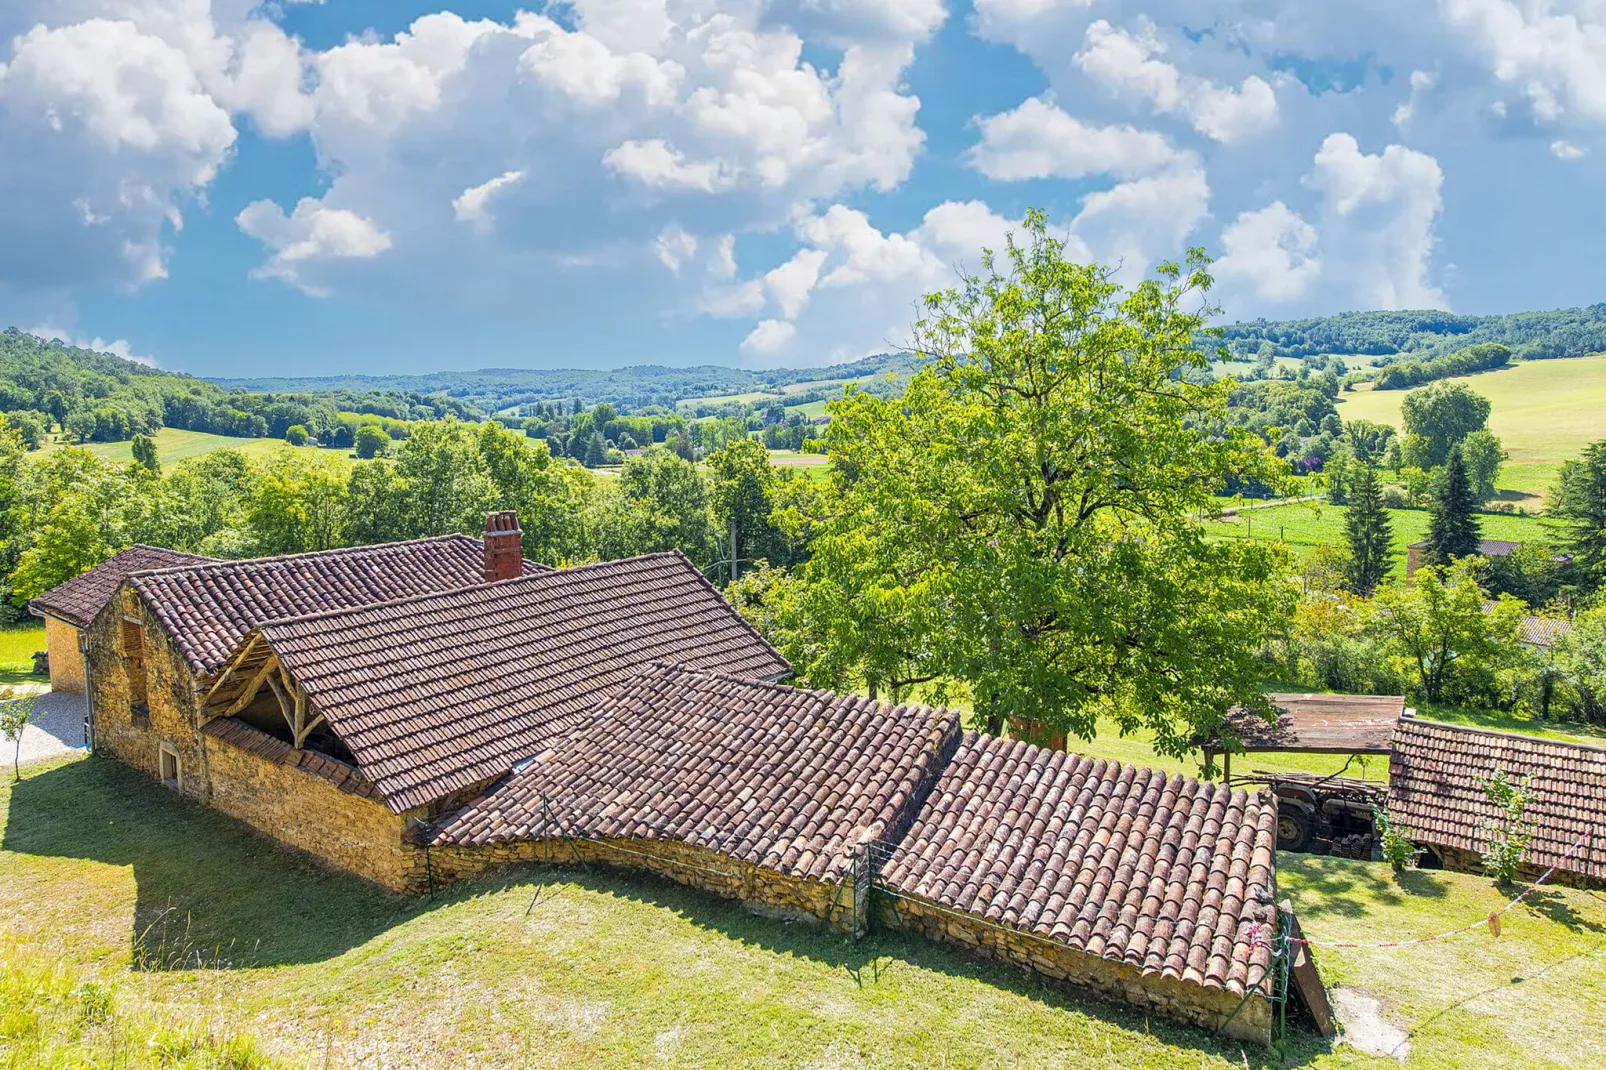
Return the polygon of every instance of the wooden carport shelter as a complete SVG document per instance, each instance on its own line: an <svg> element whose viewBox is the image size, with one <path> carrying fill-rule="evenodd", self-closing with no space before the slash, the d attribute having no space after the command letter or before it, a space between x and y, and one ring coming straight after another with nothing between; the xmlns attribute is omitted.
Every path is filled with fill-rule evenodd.
<svg viewBox="0 0 1606 1070"><path fill-rule="evenodd" d="M1415 715L1405 709L1402 696L1272 693L1267 696L1279 715L1274 723L1238 707L1228 714L1226 725L1237 737L1245 753L1286 752L1340 754L1389 755L1393 730L1401 718ZM1230 783L1232 753L1219 736L1206 741L1202 747L1207 768L1218 753L1223 759L1223 781Z"/></svg>

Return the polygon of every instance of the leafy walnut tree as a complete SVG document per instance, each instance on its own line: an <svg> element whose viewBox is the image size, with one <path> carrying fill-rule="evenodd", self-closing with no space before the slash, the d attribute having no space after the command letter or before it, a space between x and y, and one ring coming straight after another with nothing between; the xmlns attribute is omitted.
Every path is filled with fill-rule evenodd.
<svg viewBox="0 0 1606 1070"><path fill-rule="evenodd" d="M1264 707L1254 651L1291 606L1284 551L1256 542L1208 542L1195 519L1230 475L1280 481L1284 471L1258 438L1221 426L1228 388L1197 374L1208 362L1195 343L1215 310L1205 298L1211 283L1202 251L1126 292L1107 268L1071 263L1037 211L999 257L986 253L982 273L925 299L926 315L915 327L916 350L930 361L898 399L855 394L833 404L828 436L835 510L814 539L812 557L775 612L786 651L811 684L861 680L899 695L914 683L962 684L990 731L1094 733L1100 716L1112 716L1123 730L1147 725L1164 753L1180 755L1235 704Z"/></svg>

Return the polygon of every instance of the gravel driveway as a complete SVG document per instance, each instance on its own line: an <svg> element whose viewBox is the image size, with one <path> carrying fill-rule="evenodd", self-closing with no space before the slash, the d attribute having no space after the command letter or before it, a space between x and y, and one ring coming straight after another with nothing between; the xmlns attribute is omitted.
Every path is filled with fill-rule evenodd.
<svg viewBox="0 0 1606 1070"><path fill-rule="evenodd" d="M22 764L79 752L84 749L84 720L87 714L87 706L84 696L43 690L37 699L33 718L24 730L20 752ZM0 737L0 763L8 767L12 762L15 746Z"/></svg>

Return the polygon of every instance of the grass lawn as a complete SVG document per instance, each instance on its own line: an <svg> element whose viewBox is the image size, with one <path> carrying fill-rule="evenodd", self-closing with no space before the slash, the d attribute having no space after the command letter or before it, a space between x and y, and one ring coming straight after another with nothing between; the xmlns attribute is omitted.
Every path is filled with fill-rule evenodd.
<svg viewBox="0 0 1606 1070"><path fill-rule="evenodd" d="M0 686L18 683L42 683L48 681L48 677L32 673L34 653L46 649L46 634L43 622L35 622L0 629Z"/></svg>
<svg viewBox="0 0 1606 1070"><path fill-rule="evenodd" d="M282 451L291 452L302 458L313 458L335 464L349 465L355 463L354 455L346 450L291 447L281 439L232 437L172 428L161 428L154 434L159 460L164 466L221 449L234 449L254 459L263 460L274 458ZM88 443L82 447L98 457L123 464L131 462L131 442ZM41 447L42 451L58 448L58 444L53 441Z"/></svg>
<svg viewBox="0 0 1606 1070"><path fill-rule="evenodd" d="M1499 487L1533 497L1524 503L1533 508L1552 482L1560 462L1576 458L1584 445L1606 434L1600 414L1606 410L1606 354L1591 357L1522 362L1497 371L1456 378L1491 400L1490 429L1499 437L1510 455ZM1377 391L1365 388L1339 394L1338 411L1343 420L1366 419L1401 427L1401 406L1406 390Z"/></svg>
<svg viewBox="0 0 1606 1070"><path fill-rule="evenodd" d="M732 904L663 882L611 873L536 867L508 872L430 901L406 901L320 867L110 761L90 758L32 767L21 785L0 785L0 1066L156 1065L169 1047L181 1053L161 1065L486 1067L623 1066L1331 1067L1384 1065L1296 1031L1280 1053L1257 1052L1102 1001L1061 991L1015 970L971 961L915 938L879 933L856 945L840 935L754 916ZM1606 1012L1606 896L1558 889L1511 913L1499 942L1480 932L1417 953L1321 952L1318 962L1332 980L1363 989L1412 1034L1409 1066L1555 1066L1606 1061L1599 1021ZM1485 915L1500 898L1481 877L1419 873L1396 885L1379 865L1283 855L1280 876L1310 939L1367 939L1439 931Z"/></svg>
<svg viewBox="0 0 1606 1070"><path fill-rule="evenodd" d="M1238 515L1205 522L1207 530L1216 537L1278 539L1285 541L1298 558L1305 559L1321 545L1342 545L1345 539L1344 518L1347 508L1317 501L1241 511ZM1553 538L1553 527L1541 518L1501 514L1479 514L1482 537L1533 543L1546 542ZM1393 534L1393 566L1391 575L1400 580L1404 575L1406 545L1426 537L1430 514L1425 510L1390 510Z"/></svg>

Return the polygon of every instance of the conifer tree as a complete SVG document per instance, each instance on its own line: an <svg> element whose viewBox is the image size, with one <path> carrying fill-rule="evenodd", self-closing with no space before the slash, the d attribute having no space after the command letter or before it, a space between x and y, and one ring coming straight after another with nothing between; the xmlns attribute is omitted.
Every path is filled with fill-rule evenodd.
<svg viewBox="0 0 1606 1070"><path fill-rule="evenodd" d="M1432 505L1428 536L1427 559L1430 564L1446 566L1456 559L1477 554L1480 540L1479 524L1474 513L1477 504L1459 444L1451 450L1443 476L1436 489Z"/></svg>
<svg viewBox="0 0 1606 1070"><path fill-rule="evenodd" d="M1391 520L1383 504L1381 489L1375 470L1368 464L1356 464L1353 470L1349 509L1345 519L1350 558L1345 570L1345 586L1354 593L1363 596L1371 596L1390 568Z"/></svg>

